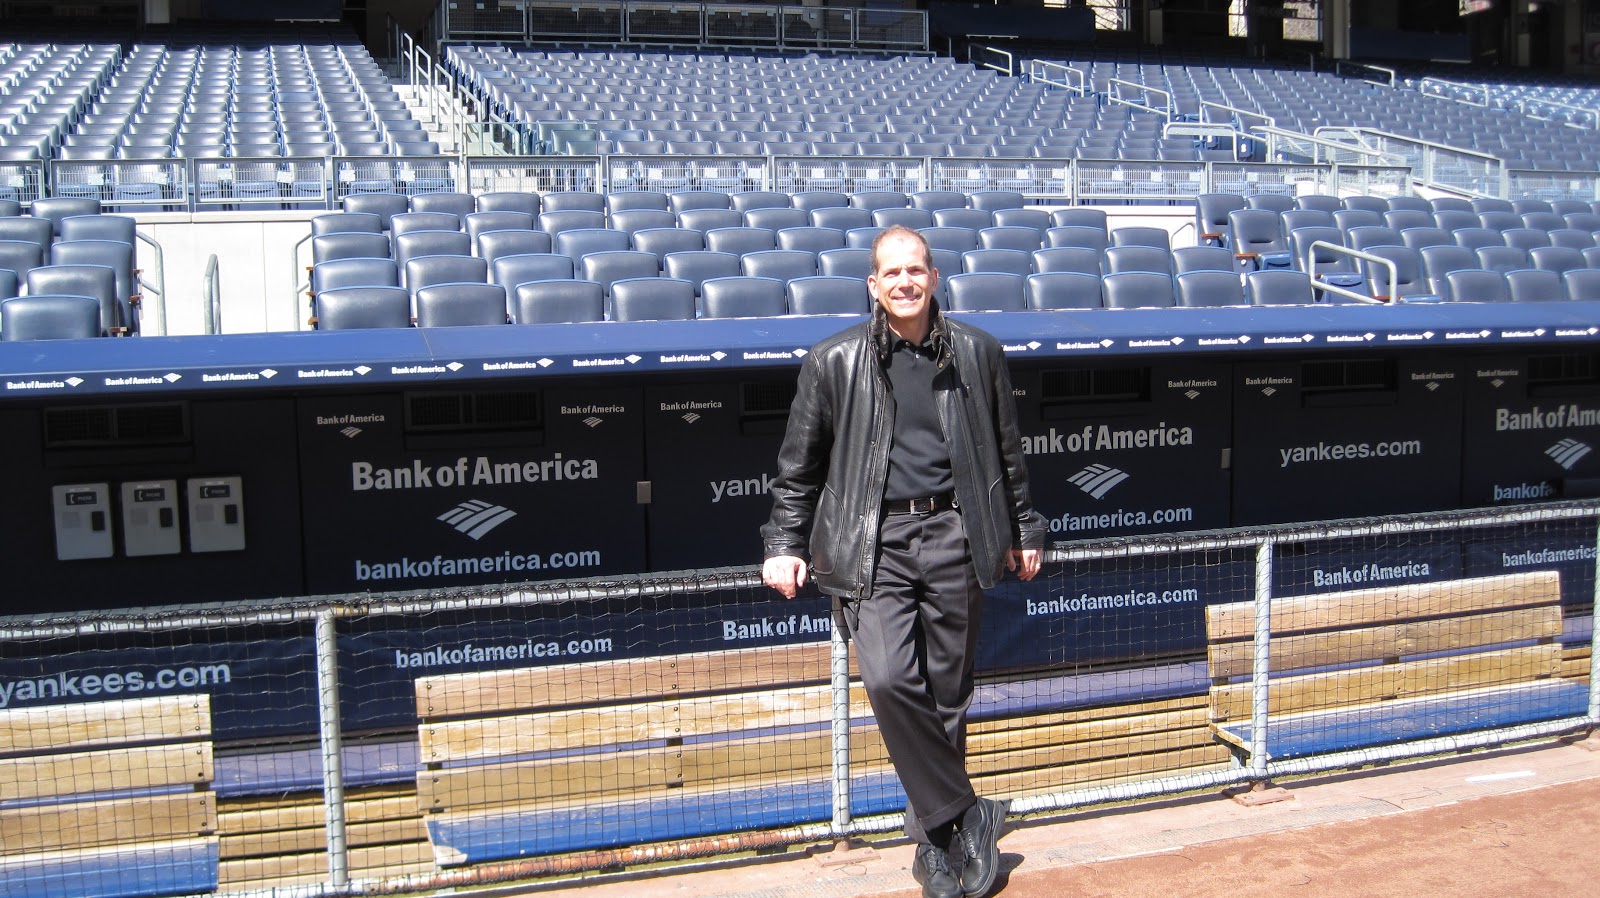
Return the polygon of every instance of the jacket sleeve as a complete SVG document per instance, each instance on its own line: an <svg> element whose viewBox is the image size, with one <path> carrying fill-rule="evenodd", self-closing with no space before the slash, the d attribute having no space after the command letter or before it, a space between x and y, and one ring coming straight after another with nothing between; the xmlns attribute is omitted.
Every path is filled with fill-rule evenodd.
<svg viewBox="0 0 1600 898"><path fill-rule="evenodd" d="M989 355L991 370L989 381L993 386L991 401L994 410L996 434L1009 504L1014 549L1044 549L1048 538L1048 528L1042 516L1032 505L1026 460L1023 450L1017 420L1016 405L1008 369L1004 359L1003 350L996 344Z"/></svg>
<svg viewBox="0 0 1600 898"><path fill-rule="evenodd" d="M820 353L812 352L803 362L783 441L777 460L778 471L770 489L774 505L769 520L761 529L764 559L785 554L809 559L808 543L815 511L828 470L833 438L832 402L821 373Z"/></svg>

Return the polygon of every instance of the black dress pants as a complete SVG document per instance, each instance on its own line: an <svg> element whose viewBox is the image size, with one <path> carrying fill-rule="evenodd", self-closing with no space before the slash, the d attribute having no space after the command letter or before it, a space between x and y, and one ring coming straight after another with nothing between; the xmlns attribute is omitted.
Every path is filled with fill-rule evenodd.
<svg viewBox="0 0 1600 898"><path fill-rule="evenodd" d="M973 669L983 598L958 510L946 510L930 514L888 513L882 520L872 589L869 598L842 607L866 691L892 762L908 797L906 834L916 842L928 842L927 831L958 817L976 799L965 766L965 717L973 695Z"/></svg>

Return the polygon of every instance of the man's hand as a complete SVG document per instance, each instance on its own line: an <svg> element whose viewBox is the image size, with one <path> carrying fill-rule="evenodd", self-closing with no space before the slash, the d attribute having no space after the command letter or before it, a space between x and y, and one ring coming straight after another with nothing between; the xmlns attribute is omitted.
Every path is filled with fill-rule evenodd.
<svg viewBox="0 0 1600 898"><path fill-rule="evenodd" d="M1016 571L1019 578L1024 581L1031 580L1040 570L1042 559L1042 551L1037 549L1027 549L1023 550L1011 550L1007 559L1007 569Z"/></svg>
<svg viewBox="0 0 1600 898"><path fill-rule="evenodd" d="M793 599L799 589L805 585L807 577L807 566L804 560L796 556L783 555L766 558L763 567L763 580L766 585L776 590L787 599Z"/></svg>

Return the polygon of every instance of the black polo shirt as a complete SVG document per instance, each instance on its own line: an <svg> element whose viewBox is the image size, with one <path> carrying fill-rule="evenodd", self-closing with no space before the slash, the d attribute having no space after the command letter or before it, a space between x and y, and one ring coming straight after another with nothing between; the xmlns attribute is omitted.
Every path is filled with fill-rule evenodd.
<svg viewBox="0 0 1600 898"><path fill-rule="evenodd" d="M895 337L887 372L896 407L884 499L889 501L942 496L954 489L951 459L934 402L934 378L937 372L936 350L930 339L915 345Z"/></svg>

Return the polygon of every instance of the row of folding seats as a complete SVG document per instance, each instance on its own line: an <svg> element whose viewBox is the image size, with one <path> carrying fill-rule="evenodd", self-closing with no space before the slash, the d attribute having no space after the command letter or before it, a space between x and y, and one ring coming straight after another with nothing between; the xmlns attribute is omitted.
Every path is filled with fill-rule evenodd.
<svg viewBox="0 0 1600 898"><path fill-rule="evenodd" d="M70 198L52 198L34 201L27 216L2 214L14 210L8 205L0 206L0 298L65 294L94 299L97 334L137 333L139 293L135 243L136 222L129 217L99 213L96 202Z"/></svg>

